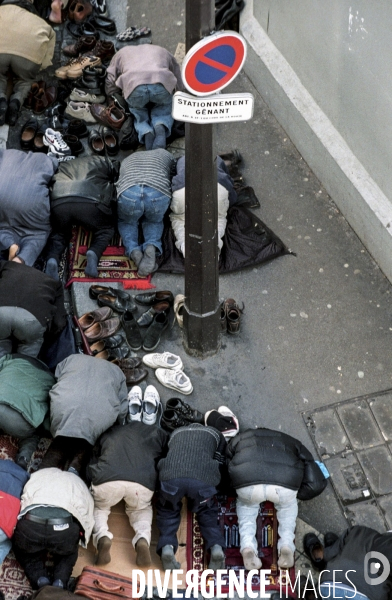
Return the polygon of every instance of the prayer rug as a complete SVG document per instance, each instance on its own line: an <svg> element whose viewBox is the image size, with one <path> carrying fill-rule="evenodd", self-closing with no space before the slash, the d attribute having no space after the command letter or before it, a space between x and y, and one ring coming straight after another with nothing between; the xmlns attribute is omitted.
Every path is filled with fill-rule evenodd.
<svg viewBox="0 0 392 600"><path fill-rule="evenodd" d="M271 569L271 574L266 577L269 581L265 588L269 592L282 590L284 598L297 598L287 579L287 572L293 588L295 580L295 567L281 572L277 565L278 554L277 549L277 524L276 511L272 502L265 502L260 505L259 513L257 519L257 531L256 536L258 544L258 555L262 561L262 569ZM240 540L235 498L227 496L219 495L217 499L219 510L218 520L226 543L226 554L225 569L235 571L238 581L240 581L240 572L245 570L240 552ZM199 573L199 581L203 571L208 569L209 555L204 549L204 544L198 524L196 515L188 512L187 549L187 570L196 569ZM260 577L255 575L252 579L252 590L260 590ZM229 593L228 576L222 578L225 583L222 587L222 592ZM215 576L210 576L207 580L207 587L209 581L215 582Z"/></svg>
<svg viewBox="0 0 392 600"><path fill-rule="evenodd" d="M82 227L74 227L69 249L69 257L68 261L69 269L69 277L66 287L75 282L99 282L104 283L119 282L123 283L124 288L131 289L144 290L156 287L151 284L151 275L141 278L137 276L137 269L133 261L125 255L125 249L121 243L121 239L117 233L109 245L104 252L98 264L99 278L90 278L85 275L85 269L87 262L86 253L91 244L92 234Z"/></svg>
<svg viewBox="0 0 392 600"><path fill-rule="evenodd" d="M5 596L6 600L16 600L22 595L29 597L33 593L29 582L11 550L0 567L0 589ZM18 443L16 439L10 436L4 435L0 435L0 460L4 460L9 459L14 460L16 456L18 448ZM50 443L50 439L41 439L37 449L33 455L28 471L31 473L36 470L44 455Z"/></svg>

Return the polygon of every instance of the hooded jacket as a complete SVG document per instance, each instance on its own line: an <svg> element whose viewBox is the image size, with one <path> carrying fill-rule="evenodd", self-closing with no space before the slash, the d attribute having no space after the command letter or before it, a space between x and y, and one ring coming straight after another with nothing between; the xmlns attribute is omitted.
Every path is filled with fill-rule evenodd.
<svg viewBox="0 0 392 600"><path fill-rule="evenodd" d="M70 356L58 364L55 373L57 382L50 391L50 402L51 432L54 437L59 436L83 438L94 445L100 435L115 423L118 417L124 418L128 411L127 390L125 376L119 367L107 361L97 359L91 356L76 354Z"/></svg>
<svg viewBox="0 0 392 600"><path fill-rule="evenodd" d="M87 545L91 534L94 523L93 514L94 504L93 499L86 485L80 477L72 473L58 469L59 468L44 468L33 473L24 488L21 500L21 511L19 516L25 514L32 505L48 505L58 507L68 511L80 524L84 531L85 543L82 545Z"/></svg>
<svg viewBox="0 0 392 600"><path fill-rule="evenodd" d="M240 488L252 485L263 484L273 484L298 491L297 497L302 500L310 499L318 495L325 489L327 482L311 454L300 441L282 432L265 428L249 429L238 434L230 440L227 448L228 468L231 481L234 488Z"/></svg>
<svg viewBox="0 0 392 600"><path fill-rule="evenodd" d="M17 517L20 511L20 500L23 488L29 478L29 474L11 460L0 460L0 528L4 531L8 538L11 538L17 521Z"/></svg>

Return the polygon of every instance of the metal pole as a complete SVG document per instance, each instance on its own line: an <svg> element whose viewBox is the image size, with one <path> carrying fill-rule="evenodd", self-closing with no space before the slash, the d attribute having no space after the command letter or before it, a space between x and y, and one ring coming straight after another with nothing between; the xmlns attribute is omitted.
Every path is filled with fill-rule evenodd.
<svg viewBox="0 0 392 600"><path fill-rule="evenodd" d="M218 212L217 207L217 178L215 156L214 125L186 123L185 130L186 167L185 180L185 295L184 318L184 347L188 354L203 358L216 353L220 346L219 315L218 236L217 229ZM186 50L188 51L194 44L214 30L214 0L186 0Z"/></svg>

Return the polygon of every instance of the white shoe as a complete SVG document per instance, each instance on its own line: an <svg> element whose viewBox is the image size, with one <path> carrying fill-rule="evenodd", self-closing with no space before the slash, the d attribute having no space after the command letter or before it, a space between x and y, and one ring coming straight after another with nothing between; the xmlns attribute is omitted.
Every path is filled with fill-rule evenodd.
<svg viewBox="0 0 392 600"><path fill-rule="evenodd" d="M157 418L160 404L161 404L159 394L157 390L153 385L149 385L146 389L144 394L144 398L142 408L142 422L148 425L152 425L156 423Z"/></svg>
<svg viewBox="0 0 392 600"><path fill-rule="evenodd" d="M51 152L57 154L55 155L64 156L71 155L72 153L69 147L64 141L61 133L50 128L46 128L43 140L44 145L48 147Z"/></svg>
<svg viewBox="0 0 392 600"><path fill-rule="evenodd" d="M82 90L74 88L69 96L69 100L78 102L82 102L97 103L101 104L105 102L105 96L92 94Z"/></svg>
<svg viewBox="0 0 392 600"><path fill-rule="evenodd" d="M129 412L128 421L142 421L142 389L138 386L133 386L128 394L129 408Z"/></svg>
<svg viewBox="0 0 392 600"><path fill-rule="evenodd" d="M188 395L192 393L193 389L190 379L189 379L182 370L177 371L169 369L159 368L154 372L159 382L166 387L178 391L184 395Z"/></svg>
<svg viewBox="0 0 392 600"><path fill-rule="evenodd" d="M89 104L85 102L76 102L72 101L69 101L65 110L65 114L66 114L76 119L81 119L88 123L96 123L96 120L91 113Z"/></svg>
<svg viewBox="0 0 392 600"><path fill-rule="evenodd" d="M165 352L160 354L158 353L147 354L143 356L143 360L144 364L150 367L155 369L160 367L163 368L176 370L180 370L184 367L181 358L178 356L169 352Z"/></svg>

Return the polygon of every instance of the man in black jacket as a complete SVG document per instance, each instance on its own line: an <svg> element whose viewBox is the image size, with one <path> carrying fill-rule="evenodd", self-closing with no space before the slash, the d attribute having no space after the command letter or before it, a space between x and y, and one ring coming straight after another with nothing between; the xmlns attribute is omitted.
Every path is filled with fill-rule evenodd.
<svg viewBox="0 0 392 600"><path fill-rule="evenodd" d="M164 570L180 569L180 564L174 559L178 546L177 533L181 517L182 497L187 496L189 510L197 514L198 523L207 548L211 550L210 569L223 569L225 565L224 541L218 522L218 508L214 501L217 486L221 480L220 466L224 461L223 455L226 444L224 437L216 428L195 423L174 430L170 437L167 456L158 462L160 488L157 506L157 524L160 534L157 546L157 553L160 554Z"/></svg>
<svg viewBox="0 0 392 600"><path fill-rule="evenodd" d="M319 587L316 591L319 597L330 598L350 598L356 600L390 600L392 596L392 577L391 573L392 555L392 531L381 534L374 530L365 526L355 526L346 530L340 537L330 532L325 535L324 540L325 548L314 534L307 534L304 539L304 547L314 566L318 569L322 568ZM315 557L311 550L317 545L318 562L314 561ZM309 600L318 597L309 592L305 597ZM375 552L373 556L368 555Z"/></svg>
<svg viewBox="0 0 392 600"><path fill-rule="evenodd" d="M86 254L87 260L85 271L86 276L94 278L98 277L97 267L100 258L114 234L114 222L112 210L112 202L115 198L114 183L118 176L119 163L100 156L89 156L61 163L57 172L54 177L50 195L51 199L51 208L52 230L48 242L46 274L58 280L58 265L62 254L71 238L73 225L80 225L93 233L91 244Z"/></svg>
<svg viewBox="0 0 392 600"><path fill-rule="evenodd" d="M110 551L113 535L108 528L108 519L111 507L124 499L130 523L135 533L132 543L136 550L136 564L145 568L151 564L150 552L152 513L151 500L157 485L157 462L165 453L168 435L163 429L154 425L147 425L141 422L133 421L125 425L115 425L102 435L95 448L98 458L92 461L88 469L88 473L92 481L91 489L94 500L94 515L93 542L98 551L96 565L108 564L111 560Z"/></svg>
<svg viewBox="0 0 392 600"><path fill-rule="evenodd" d="M66 315L62 285L40 271L32 267L12 261L0 261L0 358L6 354L14 352L34 357L38 355L43 342L44 333L48 330L55 334L61 331L66 323Z"/></svg>
<svg viewBox="0 0 392 600"><path fill-rule="evenodd" d="M228 465L231 482L237 493L237 512L241 545L241 551L246 569L259 569L262 563L259 558L256 537L256 522L261 502L270 501L274 503L277 512L279 540L278 539L279 568L287 569L294 565L294 535L298 510L297 499L309 499L321 493L327 484L320 469L307 449L300 441L282 432L263 428L246 430L232 439L227 447Z"/></svg>

